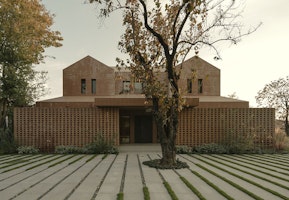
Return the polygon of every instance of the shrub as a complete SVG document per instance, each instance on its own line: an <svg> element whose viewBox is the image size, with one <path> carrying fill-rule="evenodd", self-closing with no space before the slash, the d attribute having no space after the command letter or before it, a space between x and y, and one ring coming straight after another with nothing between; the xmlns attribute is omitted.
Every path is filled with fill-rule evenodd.
<svg viewBox="0 0 289 200"><path fill-rule="evenodd" d="M188 146L184 145L180 145L182 146L176 146L176 153L179 154L188 154L192 153L192 148Z"/></svg>
<svg viewBox="0 0 289 200"><path fill-rule="evenodd" d="M194 147L193 150L194 153L213 154L222 154L227 153L227 151L224 146L223 146L219 144L213 143L209 143L211 144L205 144L198 146Z"/></svg>
<svg viewBox="0 0 289 200"><path fill-rule="evenodd" d="M276 128L275 131L275 133L273 137L274 141L274 146L277 151L289 151L289 138L286 134L285 131L279 128Z"/></svg>
<svg viewBox="0 0 289 200"><path fill-rule="evenodd" d="M84 145L84 150L86 153L93 154L116 154L118 153L118 149L117 148L113 146L112 141L108 141L104 138L102 134L98 134L95 138L93 142L85 146Z"/></svg>
<svg viewBox="0 0 289 200"><path fill-rule="evenodd" d="M17 148L18 155L19 154L35 154L39 153L39 149L35 147L31 146L21 146Z"/></svg>
<svg viewBox="0 0 289 200"><path fill-rule="evenodd" d="M221 143L221 145L225 148L227 153L232 154L251 153L256 153L256 150L254 144L254 134L236 134L232 131L228 131L225 136L225 137Z"/></svg>
<svg viewBox="0 0 289 200"><path fill-rule="evenodd" d="M95 138L93 142L84 146L85 147L68 146L60 145L62 146L57 146L55 149L55 153L64 154L116 154L118 153L118 149L117 148L113 146L111 141L107 141L101 134L98 134Z"/></svg>
<svg viewBox="0 0 289 200"><path fill-rule="evenodd" d="M11 129L7 128L8 129L0 128L0 154L7 153L15 153L16 151L16 147L17 147L13 139L13 134Z"/></svg>
<svg viewBox="0 0 289 200"><path fill-rule="evenodd" d="M67 146L61 145L56 147L55 148L55 153L60 154L74 154L85 153L82 148L74 146Z"/></svg>

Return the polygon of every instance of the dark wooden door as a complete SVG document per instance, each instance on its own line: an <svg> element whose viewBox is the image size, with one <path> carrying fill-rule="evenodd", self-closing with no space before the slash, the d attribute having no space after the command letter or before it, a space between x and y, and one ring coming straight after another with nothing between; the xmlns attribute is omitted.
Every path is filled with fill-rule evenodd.
<svg viewBox="0 0 289 200"><path fill-rule="evenodd" d="M152 117L150 116L135 116L135 143L152 143Z"/></svg>

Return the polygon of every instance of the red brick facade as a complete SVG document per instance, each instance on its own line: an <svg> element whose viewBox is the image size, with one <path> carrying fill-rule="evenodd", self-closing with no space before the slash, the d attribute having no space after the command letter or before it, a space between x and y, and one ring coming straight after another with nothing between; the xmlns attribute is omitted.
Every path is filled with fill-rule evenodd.
<svg viewBox="0 0 289 200"><path fill-rule="evenodd" d="M87 56L63 70L63 97L37 102L34 108L16 108L14 114L14 132L16 141L21 145L32 145L37 146L44 150L50 150L59 145L71 145L82 146L91 142L96 134L101 133L109 140L113 141L117 145L124 143L158 143L156 128L153 122L150 104L141 93L141 83L137 82L128 71L119 71L100 62L91 57ZM220 96L220 70L198 57L194 57L177 66L182 71L179 82L182 91L187 91L185 97L188 108L181 112L177 140L177 144L193 146L208 143L220 142L227 135L251 135L258 144L270 146L274 129L274 109L255 109L249 108L249 102ZM161 73L160 78L166 75Z"/></svg>
<svg viewBox="0 0 289 200"><path fill-rule="evenodd" d="M14 114L15 138L19 145L33 145L45 151L52 151L56 145L69 145L82 146L91 142L97 134L102 134L110 141L114 142L115 145L119 145L121 141L119 124L121 111L117 108L49 108L40 107L36 108L16 108ZM180 122L176 141L178 145L184 145L195 146L208 143L216 143L221 142L227 136L233 137L237 136L252 137L257 145L264 147L271 147L272 143L272 134L274 131L274 119L274 109L240 108L229 109L225 108L188 108L183 111L180 116ZM131 131L124 142L129 143L134 143L137 133L134 132L134 126L132 123L130 127ZM140 114L135 111L130 115L127 113L122 113L122 115L130 116L132 121L134 117ZM152 131L152 142L157 144L157 136L155 131Z"/></svg>

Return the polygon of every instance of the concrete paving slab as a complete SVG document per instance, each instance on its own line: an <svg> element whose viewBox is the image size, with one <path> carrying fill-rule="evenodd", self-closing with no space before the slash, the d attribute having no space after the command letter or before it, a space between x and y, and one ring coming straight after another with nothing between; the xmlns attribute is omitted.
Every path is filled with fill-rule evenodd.
<svg viewBox="0 0 289 200"><path fill-rule="evenodd" d="M126 154L119 154L116 159L110 170L105 179L102 186L101 186L96 199L100 199L99 196L103 197L104 198L106 196L111 196L112 193L115 196L119 193L124 166L125 164Z"/></svg>
<svg viewBox="0 0 289 200"><path fill-rule="evenodd" d="M229 174L224 171L218 169L213 167L212 166L202 162L202 161L197 160L194 162L200 163L205 167L217 173L223 177L236 183L240 186L264 199L272 200L273 199L280 199L271 193L245 181L235 176ZM195 155L193 156L198 157L200 157L201 156ZM204 159L204 160L209 161L209 160Z"/></svg>
<svg viewBox="0 0 289 200"><path fill-rule="evenodd" d="M94 195L95 190L96 190L110 165L113 161L115 157L115 155L108 155L105 159L101 161L101 162L82 183L72 194L69 198L69 200L89 199ZM100 155L99 154L98 159L101 159L102 155Z"/></svg>
<svg viewBox="0 0 289 200"><path fill-rule="evenodd" d="M65 198L77 185L94 167L100 160L102 158L94 159L94 160L87 163L85 161L92 155L84 157L83 160L83 166L81 165L79 169L69 176L64 180L56 187L52 190L46 195L42 198L45 200L45 199L49 200L54 199L65 199Z"/></svg>
<svg viewBox="0 0 289 200"><path fill-rule="evenodd" d="M16 198L17 199L36 199L45 193L51 188L59 181L62 179L74 170L83 163L83 160L77 161L77 162L67 166L67 163L72 161L70 160L65 163L61 163L61 165L60 166L56 165L57 167L58 168L52 167L51 172L50 174L49 171L45 171L46 175L44 180L28 190ZM23 183L24 185L26 181L26 186L27 188L27 184L32 185L31 182L27 182L30 180L27 180ZM77 158L82 156L83 155L78 155L73 159L77 159ZM57 173L53 174L55 171ZM65 168L64 169L64 170L61 169Z"/></svg>
<svg viewBox="0 0 289 200"><path fill-rule="evenodd" d="M163 184L163 182L156 169L148 167L148 166L142 164L142 167L145 179L146 184L149 190L150 195L151 199L162 200L166 200L171 199L166 189ZM139 157L141 162L149 160L148 156L145 154L140 154L140 156ZM150 154L151 156L155 156L155 154Z"/></svg>
<svg viewBox="0 0 289 200"><path fill-rule="evenodd" d="M143 187L140 170L138 162L137 154L128 154L128 159L127 163L125 179L124 186L124 198L129 200L142 199L143 199Z"/></svg>
<svg viewBox="0 0 289 200"><path fill-rule="evenodd" d="M152 159L159 158L160 152L130 152L125 153L120 153L116 158L114 163L115 155L109 155L102 161L102 155L98 156L88 163L77 169L80 166L87 160L89 156L84 158L73 164L66 167L69 162L84 155L78 155L74 158L52 167L38 174L32 175L43 167L36 168L30 171L18 174L21 171L15 170L16 174L15 176L2 181L0 180L0 189L2 185L16 184L7 189L0 191L0 199L3 200L9 199L15 195L19 194L16 199L36 199L55 185L58 185L44 196L44 199L64 199L73 189L73 192L68 199L90 199L97 190L96 199L115 200L119 191L125 164L126 156L128 155L123 192L124 192L124 199L132 200L133 199L143 199L142 187L143 187L140 170L138 163L137 155L138 153L141 163L149 159L148 154ZM188 159L193 162L187 162L192 170L194 170L216 185L228 194L236 199L250 199L250 197L243 192L235 188L231 185L194 164L197 163L230 180L265 199L275 200L279 198L262 189L252 185L245 181L241 180L236 177L203 162L195 158L185 155L184 157L178 156L179 159L184 160ZM170 198L161 178L156 169L143 165L141 165L144 176L145 182L149 190L150 196L152 200L157 200L162 199L166 200ZM160 172L170 185L180 199L196 199L196 197L184 184L176 173L171 170L160 170ZM213 188L209 187L206 183L186 169L176 171L183 176L192 184L208 199L223 200L223 196L219 195ZM239 175L243 175L251 180L257 181L255 178L242 173L225 166L217 162L212 162L208 155L207 161L219 166L223 169L229 170ZM285 195L289 194L289 190L284 189L280 190L270 183L258 180L260 184L265 185ZM30 175L30 177L18 183L17 181ZM100 164L95 168L92 166L101 160ZM104 176L113 162L112 166L106 177ZM234 160L234 156L229 156L225 157ZM289 154L283 158L289 160ZM252 174L254 169L248 169ZM242 159L247 159L245 154ZM278 165L273 168L278 170ZM86 173L91 172L86 178ZM280 183L284 184L287 183L283 181ZM256 173L261 176L261 172ZM63 180L59 185L59 180Z"/></svg>

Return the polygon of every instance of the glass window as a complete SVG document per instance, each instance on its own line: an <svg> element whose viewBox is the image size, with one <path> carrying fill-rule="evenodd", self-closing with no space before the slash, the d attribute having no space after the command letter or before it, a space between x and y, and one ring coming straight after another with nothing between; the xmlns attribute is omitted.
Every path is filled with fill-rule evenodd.
<svg viewBox="0 0 289 200"><path fill-rule="evenodd" d="M135 82L134 85L134 89L136 90L134 90L136 94L140 94L144 91L142 90L143 86L141 82Z"/></svg>
<svg viewBox="0 0 289 200"><path fill-rule="evenodd" d="M192 79L187 79L187 93L192 93Z"/></svg>
<svg viewBox="0 0 289 200"><path fill-rule="evenodd" d="M96 79L91 79L91 92L92 94L96 94Z"/></svg>
<svg viewBox="0 0 289 200"><path fill-rule="evenodd" d="M85 94L86 92L86 80L85 79L81 79L81 94Z"/></svg>
<svg viewBox="0 0 289 200"><path fill-rule="evenodd" d="M203 93L203 79L198 79L198 92L199 94Z"/></svg>
<svg viewBox="0 0 289 200"><path fill-rule="evenodd" d="M130 86L131 88L130 84L130 81L123 81L123 93L129 93L130 91Z"/></svg>

